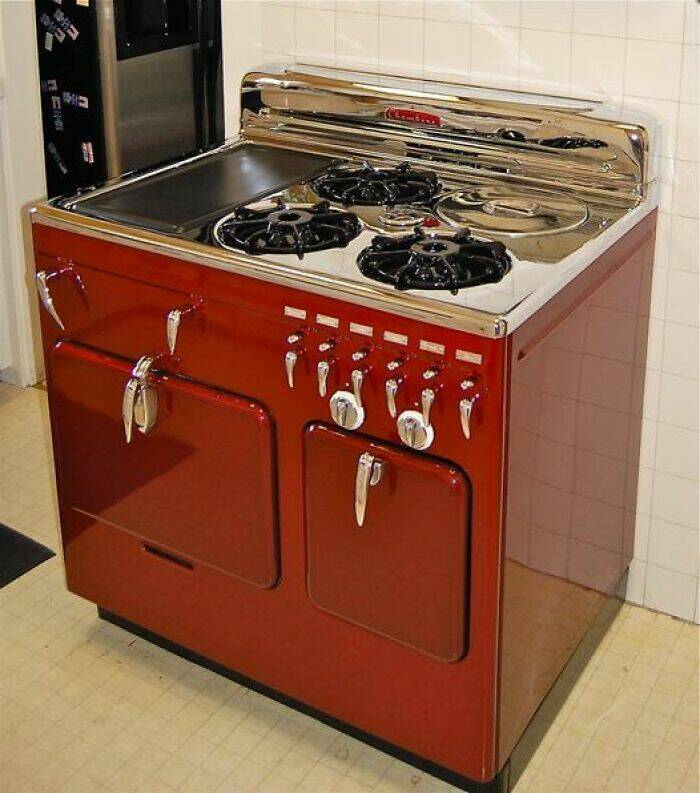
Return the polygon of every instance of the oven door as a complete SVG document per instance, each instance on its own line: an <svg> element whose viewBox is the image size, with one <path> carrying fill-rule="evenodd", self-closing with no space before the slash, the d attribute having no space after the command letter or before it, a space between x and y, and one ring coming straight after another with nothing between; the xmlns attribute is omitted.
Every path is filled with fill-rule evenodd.
<svg viewBox="0 0 700 793"><path fill-rule="evenodd" d="M149 415L153 421L146 431L137 405L130 443L126 439L123 410L125 389L132 379L133 363L70 343L58 343L51 352L49 385L51 410L55 429L54 445L64 513L77 511L142 538L145 550L171 560L208 565L261 588L274 587L279 577L273 427L270 415L259 403L170 375L153 375L149 380Z"/></svg>
<svg viewBox="0 0 700 793"><path fill-rule="evenodd" d="M468 538L470 494L467 477L454 465L321 424L309 425L304 437L308 594L320 609L444 661L457 661L466 651L468 600Z"/></svg>

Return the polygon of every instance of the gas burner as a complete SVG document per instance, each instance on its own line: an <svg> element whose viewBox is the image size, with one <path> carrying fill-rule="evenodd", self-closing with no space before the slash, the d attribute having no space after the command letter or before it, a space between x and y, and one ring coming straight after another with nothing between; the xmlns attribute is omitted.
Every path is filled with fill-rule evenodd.
<svg viewBox="0 0 700 793"><path fill-rule="evenodd" d="M275 203L268 203L260 209L240 207L217 222L213 234L219 245L230 250L242 250L250 254L287 254L294 253L302 260L304 253L344 247L360 233L361 223L355 214L331 208L328 200L312 205L286 204L279 198Z"/></svg>
<svg viewBox="0 0 700 793"><path fill-rule="evenodd" d="M368 278L392 285L399 291L411 289L434 290L448 290L454 295L462 288L500 281L510 268L511 260L504 245L499 242L483 242L474 239L467 230L451 236L428 235L422 228L417 228L413 234L399 238L376 236L370 246L360 253L357 261L361 273Z"/></svg>
<svg viewBox="0 0 700 793"><path fill-rule="evenodd" d="M585 223L589 216L588 207L577 199L561 193L505 186L481 186L447 195L438 202L436 212L439 217L454 226L467 226L487 233L515 237L534 235L539 236L570 231Z"/></svg>
<svg viewBox="0 0 700 793"><path fill-rule="evenodd" d="M434 172L423 170L415 170L407 163L403 163L395 168L376 168L366 163L359 167L334 167L313 182L313 188L319 196L345 205L394 206L398 204L427 203L436 195L440 188L440 184Z"/></svg>

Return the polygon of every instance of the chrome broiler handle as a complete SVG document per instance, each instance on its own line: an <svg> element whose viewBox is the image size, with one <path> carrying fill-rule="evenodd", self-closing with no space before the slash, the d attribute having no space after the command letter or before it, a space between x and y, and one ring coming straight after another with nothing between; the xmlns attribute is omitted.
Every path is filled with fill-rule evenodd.
<svg viewBox="0 0 700 793"><path fill-rule="evenodd" d="M370 487L375 486L381 481L384 471L385 463L372 455L371 453L367 452L361 454L358 460L355 488L355 513L357 525L361 528L364 523L366 511L368 492Z"/></svg>
<svg viewBox="0 0 700 793"><path fill-rule="evenodd" d="M130 443L132 439L133 427L135 422L139 431L144 434L148 433L156 424L158 410L157 395L153 376L151 370L155 361L154 357L142 356L137 362L132 371L131 376L125 386L122 402L122 415L126 442Z"/></svg>

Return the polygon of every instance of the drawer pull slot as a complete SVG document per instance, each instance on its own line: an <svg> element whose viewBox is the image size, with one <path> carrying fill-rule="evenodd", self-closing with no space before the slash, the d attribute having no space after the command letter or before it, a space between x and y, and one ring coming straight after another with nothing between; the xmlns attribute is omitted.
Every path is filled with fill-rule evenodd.
<svg viewBox="0 0 700 793"><path fill-rule="evenodd" d="M187 570L193 570L194 566L192 562L188 561L147 543L142 543L143 550L147 553L158 558Z"/></svg>

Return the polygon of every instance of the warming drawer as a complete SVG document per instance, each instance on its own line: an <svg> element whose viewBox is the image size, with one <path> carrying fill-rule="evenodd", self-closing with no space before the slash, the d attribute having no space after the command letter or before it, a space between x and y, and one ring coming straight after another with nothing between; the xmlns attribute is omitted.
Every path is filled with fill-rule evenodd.
<svg viewBox="0 0 700 793"><path fill-rule="evenodd" d="M275 586L279 575L273 418L260 403L169 375L155 376L149 380L150 413L156 420L144 434L138 421L132 426L131 441L127 443L123 413L125 388L132 379L133 363L68 343L59 343L53 348L50 361L50 401L55 433L55 451L63 508L75 510L125 530L143 539L147 550L175 561L203 563L263 588Z"/></svg>
<svg viewBox="0 0 700 793"><path fill-rule="evenodd" d="M305 494L308 595L320 609L447 662L458 660L466 650L468 559L470 489L465 475L451 464L320 424L308 426L304 438Z"/></svg>

